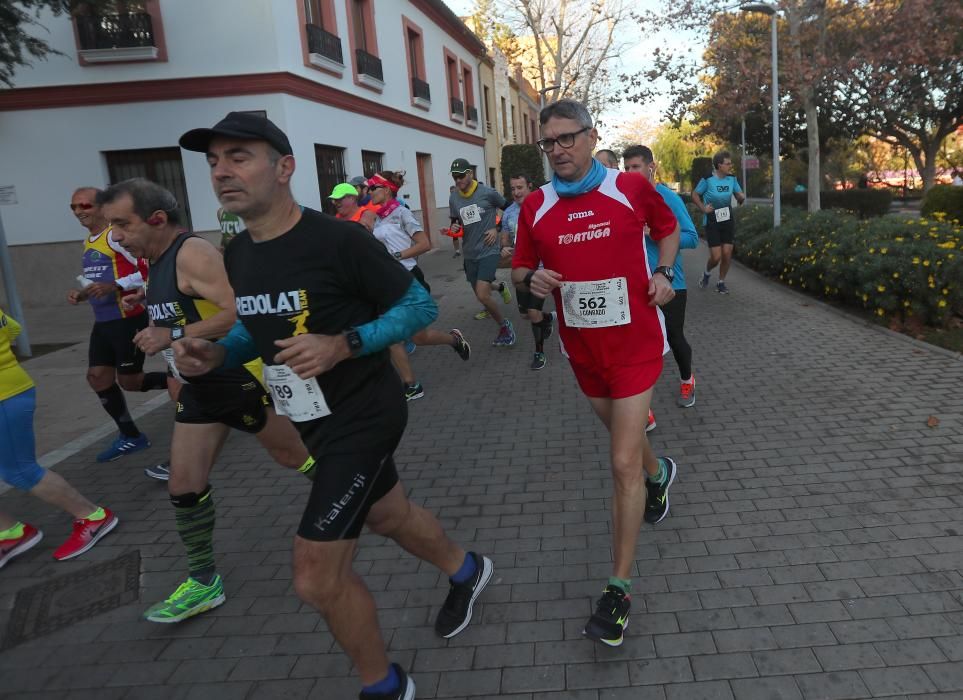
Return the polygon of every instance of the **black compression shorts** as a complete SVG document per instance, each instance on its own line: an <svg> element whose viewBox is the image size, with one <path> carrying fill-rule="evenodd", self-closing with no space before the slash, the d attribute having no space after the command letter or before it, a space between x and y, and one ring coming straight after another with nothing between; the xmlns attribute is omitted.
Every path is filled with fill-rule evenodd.
<svg viewBox="0 0 963 700"><path fill-rule="evenodd" d="M539 298L524 287L516 286L516 296L519 312L523 315L527 314L528 309L542 311L545 302L545 298Z"/></svg>
<svg viewBox="0 0 963 700"><path fill-rule="evenodd" d="M134 336L141 330L148 326L148 313L143 313L135 316L108 321L95 322L91 332L88 353L88 367L104 366L116 368L118 375L138 374L142 372L145 356L133 343Z"/></svg>
<svg viewBox="0 0 963 700"><path fill-rule="evenodd" d="M260 383L251 375L249 381L234 383L196 384L185 384L181 387L176 406L175 422L191 424L201 424L220 423L243 432L255 434L264 429L268 418L267 411L270 401L267 393Z"/></svg>

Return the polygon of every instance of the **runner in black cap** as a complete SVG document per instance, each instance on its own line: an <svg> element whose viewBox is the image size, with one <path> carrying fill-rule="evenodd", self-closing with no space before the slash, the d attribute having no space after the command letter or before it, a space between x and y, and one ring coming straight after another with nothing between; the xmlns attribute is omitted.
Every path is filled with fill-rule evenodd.
<svg viewBox="0 0 963 700"><path fill-rule="evenodd" d="M267 119L248 115L244 131L231 115L212 129L188 131L180 145L206 154L215 191L222 206L242 217L248 228L233 240L224 258L240 318L228 337L217 343L189 337L175 343L176 365L183 374L196 375L223 366L233 366L260 354L277 409L292 418L317 465L317 476L294 543L294 586L300 598L317 608L362 677L362 700L412 700L415 686L398 664L389 665L373 598L351 565L362 526L394 540L410 553L444 571L450 578L450 592L435 621L436 633L448 639L464 629L472 617L473 604L492 576L493 562L450 541L435 516L406 498L392 457L408 418L400 381L388 361L387 348L429 324L438 313L430 296L373 236L360 235L356 226L296 205L289 187L296 166L286 139Z"/></svg>

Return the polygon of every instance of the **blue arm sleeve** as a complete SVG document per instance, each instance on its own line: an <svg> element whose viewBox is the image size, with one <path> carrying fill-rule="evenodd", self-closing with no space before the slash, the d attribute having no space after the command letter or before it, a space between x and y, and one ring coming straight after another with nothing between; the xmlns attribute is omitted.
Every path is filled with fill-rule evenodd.
<svg viewBox="0 0 963 700"><path fill-rule="evenodd" d="M252 336L238 319L225 337L216 342L227 349L227 353L222 366L226 368L238 367L257 358L258 354Z"/></svg>
<svg viewBox="0 0 963 700"><path fill-rule="evenodd" d="M377 319L357 327L362 343L361 355L370 355L404 340L434 321L438 314L437 306L431 297L418 281L414 280L408 290L396 303Z"/></svg>

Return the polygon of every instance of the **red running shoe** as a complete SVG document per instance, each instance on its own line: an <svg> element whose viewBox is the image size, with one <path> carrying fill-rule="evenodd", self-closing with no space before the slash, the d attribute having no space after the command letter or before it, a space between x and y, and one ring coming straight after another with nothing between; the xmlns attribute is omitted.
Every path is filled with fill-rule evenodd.
<svg viewBox="0 0 963 700"><path fill-rule="evenodd" d="M647 423L645 429L646 433L650 432L656 428L656 422L654 414L650 408L648 415Z"/></svg>
<svg viewBox="0 0 963 700"><path fill-rule="evenodd" d="M112 511L105 508L105 517L100 520L79 519L74 521L72 534L53 554L55 559L61 561L78 556L89 549L105 535L115 528L119 521Z"/></svg>
<svg viewBox="0 0 963 700"><path fill-rule="evenodd" d="M43 533L30 524L24 523L24 531L21 537L17 538L0 540L0 569L11 559L29 550L41 541L43 537Z"/></svg>

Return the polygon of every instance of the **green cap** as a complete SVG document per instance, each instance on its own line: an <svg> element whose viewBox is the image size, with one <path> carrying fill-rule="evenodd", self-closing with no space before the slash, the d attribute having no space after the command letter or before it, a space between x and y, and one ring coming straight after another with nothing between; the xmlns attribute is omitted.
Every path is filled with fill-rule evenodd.
<svg viewBox="0 0 963 700"><path fill-rule="evenodd" d="M339 200L347 196L353 196L357 197L358 195L357 189L351 183L342 183L335 186L328 199Z"/></svg>
<svg viewBox="0 0 963 700"><path fill-rule="evenodd" d="M470 163L466 159L462 158L458 158L453 161L450 168L450 173L457 173L462 174L473 169Z"/></svg>

